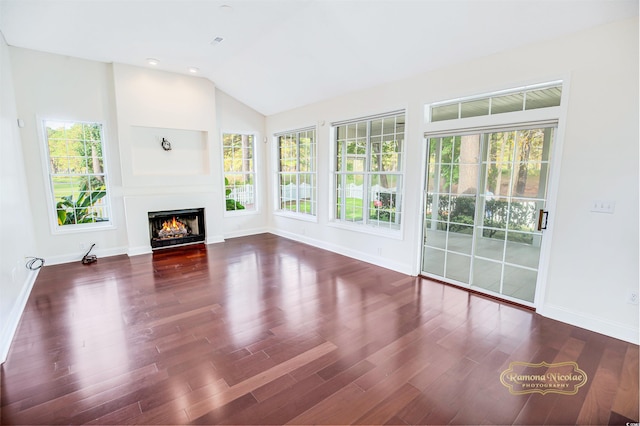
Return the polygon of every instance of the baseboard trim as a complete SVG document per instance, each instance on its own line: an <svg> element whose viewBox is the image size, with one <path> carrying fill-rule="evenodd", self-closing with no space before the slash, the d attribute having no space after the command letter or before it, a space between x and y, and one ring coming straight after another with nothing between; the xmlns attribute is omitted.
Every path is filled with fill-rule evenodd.
<svg viewBox="0 0 640 426"><path fill-rule="evenodd" d="M47 257L45 259L46 265L53 265L77 262L80 262L87 251L82 251L84 252L73 254L68 254L59 256ZM119 255L128 254L128 250L124 247L118 247L104 250L92 250L90 254L95 254L98 258L103 257L109 257Z"/></svg>
<svg viewBox="0 0 640 426"><path fill-rule="evenodd" d="M151 254L152 250L150 245L147 246L129 247L126 252L126 254L130 257L147 254Z"/></svg>
<svg viewBox="0 0 640 426"><path fill-rule="evenodd" d="M408 275L413 275L411 265L391 261L383 257L374 256L355 250L311 238L297 234L275 229L269 229L269 233L329 251L349 257L358 260Z"/></svg>
<svg viewBox="0 0 640 426"><path fill-rule="evenodd" d="M9 316L8 323L3 327L0 339L0 365L6 361L10 348L12 342L16 332L29 297L34 285L40 270L39 269L34 271L29 271L22 290L12 309L11 313Z"/></svg>
<svg viewBox="0 0 640 426"><path fill-rule="evenodd" d="M207 237L205 243L206 244L213 244L220 243L225 241L224 237L220 235L215 235L217 236Z"/></svg>
<svg viewBox="0 0 640 426"><path fill-rule="evenodd" d="M596 317L568 310L562 307L550 304L546 304L535 311L540 315L578 327L628 342L635 344L640 344L640 334L639 330L628 326L628 325L616 322L604 320Z"/></svg>
<svg viewBox="0 0 640 426"><path fill-rule="evenodd" d="M224 239L241 237L260 234L265 233L269 233L269 229L262 227L258 228L251 228L253 229L234 231L229 233L225 233L224 235Z"/></svg>
<svg viewBox="0 0 640 426"><path fill-rule="evenodd" d="M548 304L537 308L535 312L543 316L594 332L635 344L640 344L640 334L638 330L623 324L571 311L559 306ZM392 262L387 259L369 255L365 253L293 233L277 229L269 229L269 233L336 253L412 276L411 265L402 264L397 262ZM499 300L499 302L505 303L505 301ZM530 306L525 308L531 310Z"/></svg>

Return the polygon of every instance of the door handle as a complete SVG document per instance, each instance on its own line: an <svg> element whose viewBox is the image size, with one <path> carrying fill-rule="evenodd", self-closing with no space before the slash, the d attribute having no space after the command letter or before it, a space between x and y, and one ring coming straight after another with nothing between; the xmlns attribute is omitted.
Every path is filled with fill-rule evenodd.
<svg viewBox="0 0 640 426"><path fill-rule="evenodd" d="M545 209L540 209L539 212L538 225L537 230L539 231L547 229L547 225L549 212L544 210Z"/></svg>

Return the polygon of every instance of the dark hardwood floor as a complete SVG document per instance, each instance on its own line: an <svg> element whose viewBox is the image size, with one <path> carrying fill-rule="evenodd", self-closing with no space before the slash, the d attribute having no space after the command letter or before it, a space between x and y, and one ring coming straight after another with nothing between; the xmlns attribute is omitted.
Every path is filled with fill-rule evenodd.
<svg viewBox="0 0 640 426"><path fill-rule="evenodd" d="M638 346L548 319L528 311L421 278L411 277L265 233L209 246L199 245L160 251L148 256L100 258L95 265L70 264L44 267L36 281L7 360L1 369L1 424L470 424L620 424L638 420ZM514 396L500 381L500 375L515 361L532 363L574 361L589 378L575 395L528 393Z"/></svg>

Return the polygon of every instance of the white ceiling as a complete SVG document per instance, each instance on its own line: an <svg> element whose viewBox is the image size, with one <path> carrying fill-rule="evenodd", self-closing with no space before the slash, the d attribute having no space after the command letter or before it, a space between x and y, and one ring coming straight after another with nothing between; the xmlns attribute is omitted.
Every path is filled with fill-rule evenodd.
<svg viewBox="0 0 640 426"><path fill-rule="evenodd" d="M199 67L198 75L212 80L220 89L264 114L268 115L368 87L572 32L638 15L638 0L377 0L134 0L0 0L0 29L9 45L100 61L122 63L147 67L146 57L159 59L158 69L188 74L188 67ZM225 38L220 44L211 44L217 36Z"/></svg>

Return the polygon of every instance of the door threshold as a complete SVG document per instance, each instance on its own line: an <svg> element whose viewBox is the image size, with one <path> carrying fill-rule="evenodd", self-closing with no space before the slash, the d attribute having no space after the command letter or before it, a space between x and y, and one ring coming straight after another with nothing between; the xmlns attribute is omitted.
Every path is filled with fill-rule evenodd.
<svg viewBox="0 0 640 426"><path fill-rule="evenodd" d="M499 302L527 310L529 311L536 312L536 308L531 306L526 305L513 301L505 299L489 294L476 290L470 288L464 287L431 277L420 274L419 277L428 280L452 287L465 291L472 294L476 295Z"/></svg>

